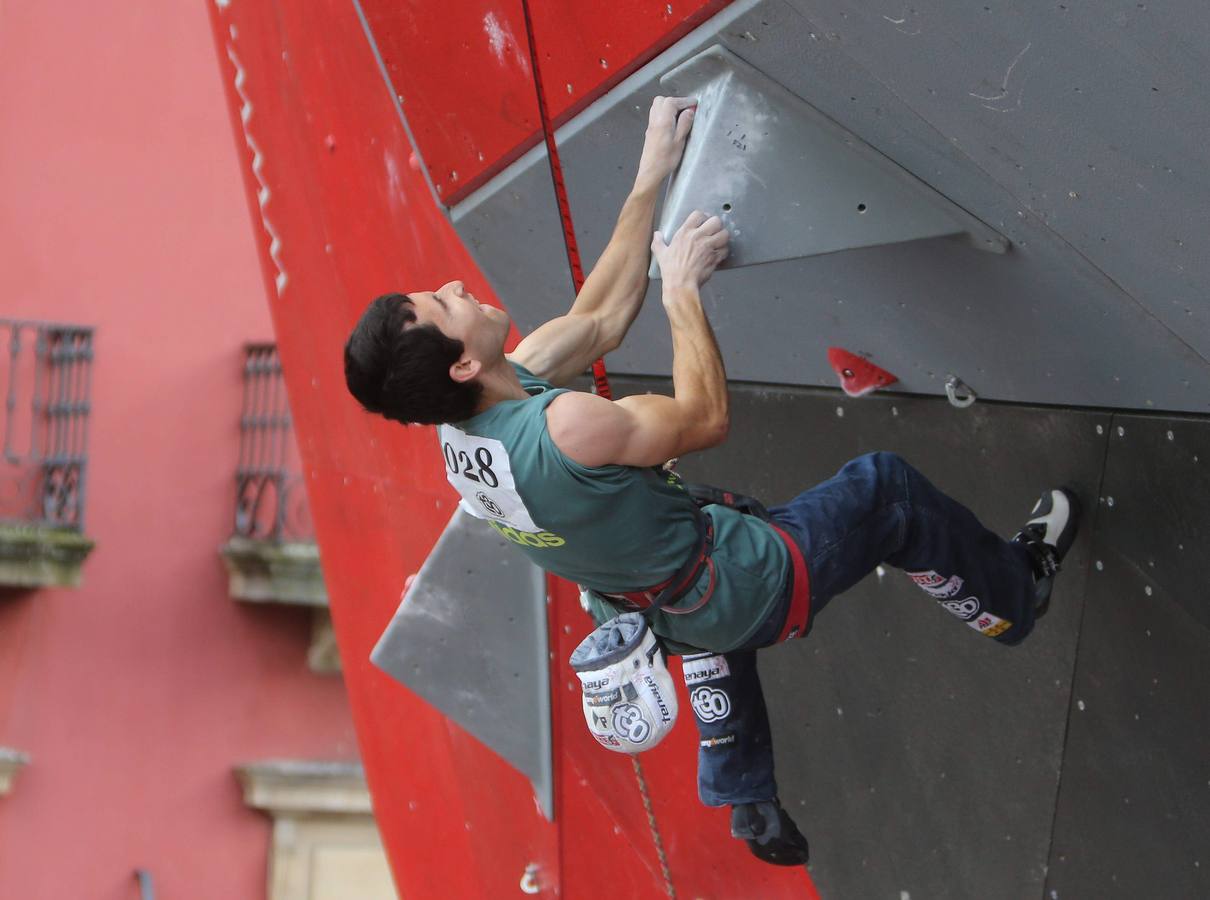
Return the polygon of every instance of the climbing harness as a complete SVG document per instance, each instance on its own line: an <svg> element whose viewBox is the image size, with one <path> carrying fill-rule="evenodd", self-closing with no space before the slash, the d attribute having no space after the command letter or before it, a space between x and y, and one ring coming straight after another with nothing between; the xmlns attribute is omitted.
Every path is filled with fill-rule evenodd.
<svg viewBox="0 0 1210 900"><path fill-rule="evenodd" d="M771 519L766 507L756 498L704 484L684 482L677 473L666 465L658 469L662 476L680 485L696 504L697 541L682 567L667 580L644 590L616 593L596 592L614 607L630 612L639 611L649 615L658 611L671 615L683 615L698 611L712 598L715 586L715 571L712 557L714 534L713 522L701 509L709 505L721 505L758 518L768 523L780 537L791 558L792 573L791 598L785 621L777 639L778 643L805 635L809 616L809 577L801 549L789 534ZM703 571L710 572L710 579L701 597L689 607L675 609L674 605L695 589Z"/></svg>
<svg viewBox="0 0 1210 900"><path fill-rule="evenodd" d="M700 509L695 511L695 524L698 531L694 549L677 572L667 580L642 591L614 593L599 592L610 602L628 611L639 611L650 613L659 610L675 615L688 614L701 608L712 597L714 585L714 565L711 557L714 535L713 523ZM703 570L708 570L711 576L708 586L702 597L692 607L684 609L673 609L670 605L676 603L695 587Z"/></svg>

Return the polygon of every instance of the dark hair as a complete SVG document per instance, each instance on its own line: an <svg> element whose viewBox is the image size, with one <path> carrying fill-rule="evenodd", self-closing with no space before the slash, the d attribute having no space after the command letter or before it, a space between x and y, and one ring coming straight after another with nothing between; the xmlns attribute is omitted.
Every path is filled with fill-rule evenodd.
<svg viewBox="0 0 1210 900"><path fill-rule="evenodd" d="M436 424L460 421L472 417L482 394L482 386L473 381L458 383L449 376L449 369L463 354L464 342L447 336L432 324L415 325L416 317L412 301L403 294L387 294L373 300L356 325L344 347L344 370L348 390L366 410L402 423Z"/></svg>

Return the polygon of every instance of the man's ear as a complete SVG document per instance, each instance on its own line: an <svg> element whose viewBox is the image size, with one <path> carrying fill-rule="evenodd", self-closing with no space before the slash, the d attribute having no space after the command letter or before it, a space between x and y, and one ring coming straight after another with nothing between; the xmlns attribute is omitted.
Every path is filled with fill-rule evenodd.
<svg viewBox="0 0 1210 900"><path fill-rule="evenodd" d="M464 353L456 362L451 365L449 372L451 379L458 383L465 383L475 378L481 372L481 363L477 360Z"/></svg>

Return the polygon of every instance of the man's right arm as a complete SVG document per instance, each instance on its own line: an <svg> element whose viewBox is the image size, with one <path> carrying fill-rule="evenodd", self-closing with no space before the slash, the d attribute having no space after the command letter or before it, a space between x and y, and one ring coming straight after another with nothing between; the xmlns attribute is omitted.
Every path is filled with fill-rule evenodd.
<svg viewBox="0 0 1210 900"><path fill-rule="evenodd" d="M719 444L726 438L729 422L727 386L721 354L701 304L700 287L726 255L729 236L719 220L694 211L667 245L657 232L652 247L661 268L664 304L672 331L674 396L638 395L611 402L587 393L566 393L555 400L546 411L551 437L563 453L586 467L616 464L637 466L658 465L671 458Z"/></svg>

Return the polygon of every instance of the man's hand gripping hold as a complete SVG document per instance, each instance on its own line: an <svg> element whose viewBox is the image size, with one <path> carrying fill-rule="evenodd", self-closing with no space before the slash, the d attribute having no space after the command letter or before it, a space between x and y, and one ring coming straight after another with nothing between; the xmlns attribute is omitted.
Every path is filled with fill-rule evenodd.
<svg viewBox="0 0 1210 900"><path fill-rule="evenodd" d="M592 467L614 464L637 466L659 465L672 458L720 444L727 437L729 414L725 373L721 356L701 303L700 289L727 255L730 236L719 219L694 210L668 243L657 231L650 245L660 266L663 286L662 300L672 331L674 396L642 395L627 397L614 402L585 393L566 393L551 403L546 416L551 438L563 453L583 465Z"/></svg>

